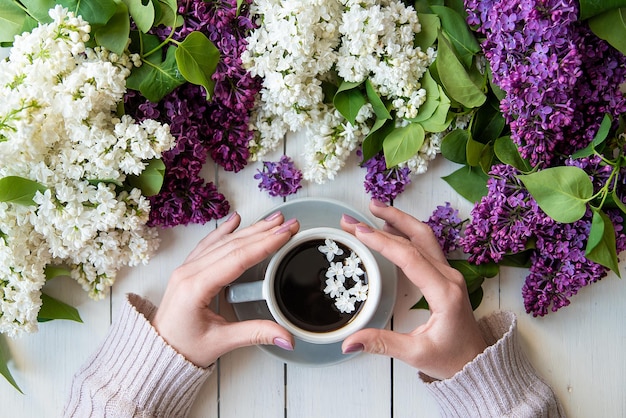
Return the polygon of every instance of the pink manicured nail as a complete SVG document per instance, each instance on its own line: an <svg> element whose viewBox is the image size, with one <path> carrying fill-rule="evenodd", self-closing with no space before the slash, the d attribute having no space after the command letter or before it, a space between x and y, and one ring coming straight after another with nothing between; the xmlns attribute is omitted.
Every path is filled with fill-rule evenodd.
<svg viewBox="0 0 626 418"><path fill-rule="evenodd" d="M371 233L375 231L373 229L366 225L357 225L356 228L357 231L364 233Z"/></svg>
<svg viewBox="0 0 626 418"><path fill-rule="evenodd" d="M344 354L349 354L361 352L364 350L364 345L360 343L356 343L348 346L341 352Z"/></svg>
<svg viewBox="0 0 626 418"><path fill-rule="evenodd" d="M292 225L296 223L298 221L294 218L293 218L286 221L282 224L280 228L275 231L275 234L280 234L288 231Z"/></svg>
<svg viewBox="0 0 626 418"><path fill-rule="evenodd" d="M371 199L371 200L374 205L374 206L381 207L388 207L388 204L377 199Z"/></svg>
<svg viewBox="0 0 626 418"><path fill-rule="evenodd" d="M235 210L228 218L226 221L227 222L232 220L236 217L238 213Z"/></svg>
<svg viewBox="0 0 626 418"><path fill-rule="evenodd" d="M279 337L275 337L273 341L274 345L275 345L280 348L289 351L293 351L294 348L292 344L287 340Z"/></svg>
<svg viewBox="0 0 626 418"><path fill-rule="evenodd" d="M269 215L265 218L266 221L270 221L275 219L281 215L281 212L279 211L277 211Z"/></svg>
<svg viewBox="0 0 626 418"><path fill-rule="evenodd" d="M349 224L356 224L360 223L360 221L349 215L345 214L343 214L342 217L345 222Z"/></svg>

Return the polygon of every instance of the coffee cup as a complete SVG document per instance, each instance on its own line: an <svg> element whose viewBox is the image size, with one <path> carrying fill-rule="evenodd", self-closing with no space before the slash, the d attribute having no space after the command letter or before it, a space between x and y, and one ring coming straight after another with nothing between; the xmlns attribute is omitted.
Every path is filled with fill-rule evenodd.
<svg viewBox="0 0 626 418"><path fill-rule="evenodd" d="M340 229L328 227L315 227L298 232L287 243L271 256L262 280L229 285L226 292L227 302L238 303L265 300L272 317L298 339L315 344L329 344L341 341L353 333L365 327L377 311L382 292L382 282L380 269L372 252L354 236Z"/></svg>

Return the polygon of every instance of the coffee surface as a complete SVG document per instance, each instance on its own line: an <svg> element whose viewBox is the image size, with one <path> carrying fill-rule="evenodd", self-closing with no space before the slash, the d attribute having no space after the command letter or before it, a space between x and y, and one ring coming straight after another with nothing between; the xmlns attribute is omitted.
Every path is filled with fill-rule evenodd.
<svg viewBox="0 0 626 418"><path fill-rule="evenodd" d="M325 244L323 240L313 240L304 243L295 248L287 254L277 268L276 277L274 284L276 297L279 308L288 320L298 327L308 331L321 333L335 330L350 322L360 309L362 302L356 302L355 311L351 313L342 313L335 305L335 300L323 292L326 279L325 275L330 263L324 254L319 251L318 247ZM348 256L351 251L343 245L338 243L344 254L340 256L335 256L334 262L339 261Z"/></svg>

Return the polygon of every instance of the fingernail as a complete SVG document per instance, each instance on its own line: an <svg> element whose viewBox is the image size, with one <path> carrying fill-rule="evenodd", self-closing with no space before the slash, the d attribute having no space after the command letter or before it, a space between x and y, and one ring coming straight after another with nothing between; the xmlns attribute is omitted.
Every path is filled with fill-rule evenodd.
<svg viewBox="0 0 626 418"><path fill-rule="evenodd" d="M375 231L373 229L366 225L357 225L356 228L357 231L364 233L371 233Z"/></svg>
<svg viewBox="0 0 626 418"><path fill-rule="evenodd" d="M280 234L290 230L290 228L297 220L294 218L293 218L286 221L282 224L280 228L275 231L275 234Z"/></svg>
<svg viewBox="0 0 626 418"><path fill-rule="evenodd" d="M374 198L375 199L371 199L371 200L374 205L374 206L381 207L388 207L388 204L384 202Z"/></svg>
<svg viewBox="0 0 626 418"><path fill-rule="evenodd" d="M360 221L349 215L345 214L343 214L342 217L345 222L349 224L356 224L360 223Z"/></svg>
<svg viewBox="0 0 626 418"><path fill-rule="evenodd" d="M285 339L279 337L275 337L273 341L274 345L275 345L280 348L289 351L293 351L294 348L291 342Z"/></svg>
<svg viewBox="0 0 626 418"><path fill-rule="evenodd" d="M364 345L360 343L356 343L348 346L343 350L343 354L349 354L361 352L365 349Z"/></svg>
<svg viewBox="0 0 626 418"><path fill-rule="evenodd" d="M235 218L238 213L235 210L228 218L226 221L226 222L230 221Z"/></svg>
<svg viewBox="0 0 626 418"><path fill-rule="evenodd" d="M265 218L265 221L270 221L275 219L281 215L281 212L279 211L277 211L269 215Z"/></svg>

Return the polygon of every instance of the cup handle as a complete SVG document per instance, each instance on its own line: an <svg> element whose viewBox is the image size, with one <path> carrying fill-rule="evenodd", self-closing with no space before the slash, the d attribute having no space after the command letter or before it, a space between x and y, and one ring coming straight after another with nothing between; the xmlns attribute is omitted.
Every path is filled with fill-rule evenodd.
<svg viewBox="0 0 626 418"><path fill-rule="evenodd" d="M263 280L258 281L228 285L226 293L226 300L230 303L238 303L256 301L263 300Z"/></svg>

